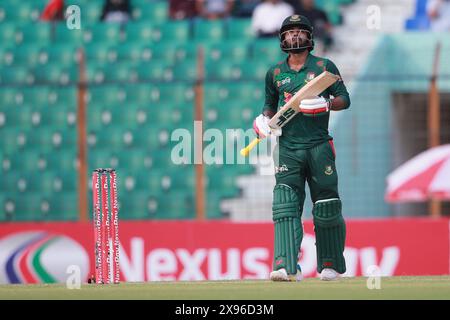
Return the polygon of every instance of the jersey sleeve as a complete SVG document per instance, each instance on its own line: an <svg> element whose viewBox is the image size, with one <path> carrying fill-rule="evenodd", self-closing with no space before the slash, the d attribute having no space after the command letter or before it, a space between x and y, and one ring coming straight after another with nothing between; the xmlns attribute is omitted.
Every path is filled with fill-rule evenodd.
<svg viewBox="0 0 450 320"><path fill-rule="evenodd" d="M266 74L265 81L265 101L264 106L262 112L269 111L275 113L276 113L278 109L278 105L279 95L274 83L274 77L273 68L270 68Z"/></svg>
<svg viewBox="0 0 450 320"><path fill-rule="evenodd" d="M333 84L328 90L329 94L334 96L335 98L337 97L341 97L346 103L347 109L350 105L350 99L349 94L345 85L342 79L339 71L335 64L332 61L328 60L327 63L326 67L326 71L328 71L340 77L340 79Z"/></svg>

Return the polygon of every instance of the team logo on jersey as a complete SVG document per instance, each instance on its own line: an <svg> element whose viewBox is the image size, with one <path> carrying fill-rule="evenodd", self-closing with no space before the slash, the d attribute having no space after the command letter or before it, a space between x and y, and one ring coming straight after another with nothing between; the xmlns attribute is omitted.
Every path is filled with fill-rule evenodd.
<svg viewBox="0 0 450 320"><path fill-rule="evenodd" d="M287 172L288 171L288 167L284 164L281 166L279 166L275 167L275 173Z"/></svg>
<svg viewBox="0 0 450 320"><path fill-rule="evenodd" d="M333 172L332 166L325 166L325 171L323 172L327 175L332 175L334 171Z"/></svg>
<svg viewBox="0 0 450 320"><path fill-rule="evenodd" d="M292 81L291 80L289 77L286 77L286 78L280 81L279 79L277 82L277 86L280 87L283 85L288 84Z"/></svg>
<svg viewBox="0 0 450 320"><path fill-rule="evenodd" d="M306 80L304 81L308 82L314 79L315 77L315 73L313 72L308 72L306 76Z"/></svg>

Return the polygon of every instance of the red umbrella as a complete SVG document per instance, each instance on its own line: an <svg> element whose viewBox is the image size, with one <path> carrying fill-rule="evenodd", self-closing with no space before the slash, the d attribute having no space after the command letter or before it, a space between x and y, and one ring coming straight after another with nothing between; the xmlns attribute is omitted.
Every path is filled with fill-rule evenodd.
<svg viewBox="0 0 450 320"><path fill-rule="evenodd" d="M429 149L412 158L388 175L387 182L386 200L390 202L415 201L425 201L431 199L447 200L450 199L450 144L447 144Z"/></svg>

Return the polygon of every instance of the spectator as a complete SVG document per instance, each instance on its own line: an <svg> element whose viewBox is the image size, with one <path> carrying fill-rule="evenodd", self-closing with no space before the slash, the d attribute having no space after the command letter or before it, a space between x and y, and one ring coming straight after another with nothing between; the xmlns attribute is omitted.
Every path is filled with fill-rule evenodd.
<svg viewBox="0 0 450 320"><path fill-rule="evenodd" d="M187 19L192 18L196 16L196 7L195 0L169 0L169 17L172 19L176 20Z"/></svg>
<svg viewBox="0 0 450 320"><path fill-rule="evenodd" d="M236 0L234 8L233 15L234 16L241 18L249 18L252 16L253 12L258 4L260 4L261 0Z"/></svg>
<svg viewBox="0 0 450 320"><path fill-rule="evenodd" d="M297 0L297 4L295 7L295 12L306 17L311 23L314 29L313 29L315 39L322 43L324 52L331 46L333 42L332 33L332 26L325 11L320 9L315 6L315 0Z"/></svg>
<svg viewBox="0 0 450 320"><path fill-rule="evenodd" d="M112 22L125 23L129 21L131 17L131 10L129 0L106 0L102 10L101 20L107 22Z"/></svg>
<svg viewBox="0 0 450 320"><path fill-rule="evenodd" d="M252 16L252 28L256 35L260 37L277 37L279 30L284 19L294 13L293 7L285 2L281 0L267 0L262 3L256 6Z"/></svg>
<svg viewBox="0 0 450 320"><path fill-rule="evenodd" d="M198 15L203 18L212 20L217 19L225 18L230 16L234 5L234 0L196 0L196 7Z"/></svg>
<svg viewBox="0 0 450 320"><path fill-rule="evenodd" d="M64 0L49 0L40 17L40 20L47 21L52 21L63 20L64 18Z"/></svg>
<svg viewBox="0 0 450 320"><path fill-rule="evenodd" d="M431 31L450 31L450 0L428 0L427 5L427 13L431 23Z"/></svg>

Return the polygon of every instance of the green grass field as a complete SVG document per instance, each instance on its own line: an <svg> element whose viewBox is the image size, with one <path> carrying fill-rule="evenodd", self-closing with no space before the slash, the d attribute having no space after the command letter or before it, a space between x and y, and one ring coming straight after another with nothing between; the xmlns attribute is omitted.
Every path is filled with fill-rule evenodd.
<svg viewBox="0 0 450 320"><path fill-rule="evenodd" d="M82 285L81 289L67 289L65 285L58 284L46 285L0 285L0 299L119 299L198 300L232 300L249 299L254 300L303 299L450 299L450 276L429 276L425 277L389 277L381 278L381 289L375 289L369 290L366 285L367 278L363 277L351 278L346 278L333 282L323 282L317 279L306 279L302 282L276 283L268 281L214 281L192 282L161 282L139 283L123 283L116 285L98 285L90 284Z"/></svg>

